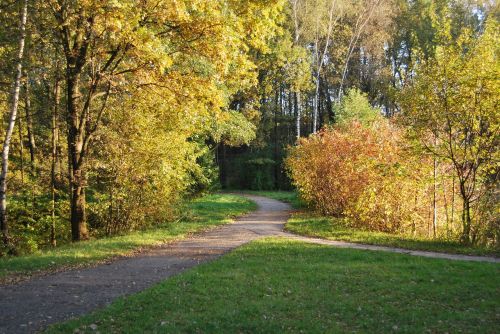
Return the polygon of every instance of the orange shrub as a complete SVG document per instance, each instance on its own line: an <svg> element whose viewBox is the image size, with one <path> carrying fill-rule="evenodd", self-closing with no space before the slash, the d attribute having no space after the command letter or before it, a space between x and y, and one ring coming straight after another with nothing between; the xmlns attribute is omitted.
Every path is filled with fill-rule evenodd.
<svg viewBox="0 0 500 334"><path fill-rule="evenodd" d="M406 226L414 226L418 219L418 212L417 208L420 204L416 199L421 198L419 189L424 189L416 185L419 181L418 175L422 167L403 157L404 152L401 147L399 131L386 121L381 121L368 128L356 122L341 127L329 128L300 141L299 145L290 149L286 164L290 175L302 198L308 203L324 214L333 215L346 215L354 218L355 222L368 228L382 231L395 232Z"/></svg>

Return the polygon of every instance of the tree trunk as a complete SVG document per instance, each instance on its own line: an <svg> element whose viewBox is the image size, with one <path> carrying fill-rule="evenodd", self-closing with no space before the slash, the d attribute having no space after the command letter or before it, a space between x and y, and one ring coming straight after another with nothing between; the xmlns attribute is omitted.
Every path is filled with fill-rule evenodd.
<svg viewBox="0 0 500 334"><path fill-rule="evenodd" d="M22 73L22 65L26 33L27 10L28 4L28 0L24 0L22 9L20 25L19 52L18 50L17 61L15 82L12 97L12 104L9 116L7 129L2 150L2 167L0 177L0 229L2 234L2 238L5 245L11 249L7 216L7 198L6 200L7 182L8 164L10 144L17 116Z"/></svg>
<svg viewBox="0 0 500 334"><path fill-rule="evenodd" d="M447 237L449 234L449 228L450 224L449 215L449 211L448 198L446 194L447 191L446 186L446 182L444 172L441 177L442 186L443 200L446 223L445 229Z"/></svg>
<svg viewBox="0 0 500 334"><path fill-rule="evenodd" d="M333 104L330 92L330 88L328 84L328 80L324 80L325 86L324 88L325 90L326 104L327 112L326 112L328 119L329 122L332 123L335 121L335 117L333 108Z"/></svg>
<svg viewBox="0 0 500 334"><path fill-rule="evenodd" d="M68 63L67 74L67 101L68 123L68 146L71 170L70 175L71 199L71 221L72 241L88 240L88 233L86 225L86 210L85 189L85 173L83 167L83 158L82 154L83 144L83 136L80 130L80 123L85 121L79 118L79 114L78 101L80 97L79 87L80 73L74 71L72 66Z"/></svg>
<svg viewBox="0 0 500 334"><path fill-rule="evenodd" d="M432 223L433 231L433 237L436 238L437 222L437 161L436 157L434 157L433 166L433 225Z"/></svg>
<svg viewBox="0 0 500 334"><path fill-rule="evenodd" d="M296 121L296 130L297 142L298 142L301 136L301 107L300 105L301 101L300 96L300 92L296 92L295 95L295 101Z"/></svg>
<svg viewBox="0 0 500 334"><path fill-rule="evenodd" d="M465 244L469 244L470 242L471 223L470 210L470 199L467 193L465 182L461 181L460 184L460 190L463 202L462 217L462 224L463 228L461 238L461 242Z"/></svg>
<svg viewBox="0 0 500 334"><path fill-rule="evenodd" d="M72 240L75 241L88 240L88 232L86 224L86 213L85 188L82 186L73 184L71 203L71 220ZM73 177L77 179L81 178L81 169L77 173L73 173Z"/></svg>
<svg viewBox="0 0 500 334"><path fill-rule="evenodd" d="M455 198L455 174L453 174L452 177L452 191L451 208L451 223L450 223L453 229L454 220Z"/></svg>
<svg viewBox="0 0 500 334"><path fill-rule="evenodd" d="M293 109L293 105L292 98L293 100L293 95L290 90L287 95L285 89L286 99L285 97L286 107L285 111L286 109L285 115L287 116L287 120L286 124L287 128L287 141L286 139L287 144L289 144L293 141L291 140L294 136L292 123L293 122L288 120L290 116L292 121L293 119L293 114L294 116Z"/></svg>
<svg viewBox="0 0 500 334"><path fill-rule="evenodd" d="M20 118L18 121L19 142L20 165L21 183L21 186L22 184L24 189L24 154L23 135L23 126Z"/></svg>
<svg viewBox="0 0 500 334"><path fill-rule="evenodd" d="M283 107L282 102L282 90L280 86L277 91L277 95L275 112L274 117L274 158L274 189L277 190L279 189L279 171L278 158L279 154L278 133L278 111L282 112Z"/></svg>
<svg viewBox="0 0 500 334"><path fill-rule="evenodd" d="M54 101L52 117L52 150L51 173L51 195L52 199L51 216L51 226L50 241L52 246L56 247L56 214L55 214L57 195L57 167L58 149L59 135L58 126L59 128L58 119L58 109L60 98L60 85L58 73L55 80L54 89Z"/></svg>
<svg viewBox="0 0 500 334"><path fill-rule="evenodd" d="M461 240L462 242L466 244L470 243L471 222L470 211L470 201L468 200L464 200L463 203L463 210L462 214L463 230Z"/></svg>
<svg viewBox="0 0 500 334"><path fill-rule="evenodd" d="M318 128L319 99L320 80L319 73L315 79L315 93L313 101L313 118L312 133L316 133Z"/></svg>
<svg viewBox="0 0 500 334"><path fill-rule="evenodd" d="M28 147L30 152L31 170L33 175L35 170L36 169L35 154L36 147L33 126L31 111L30 94L30 87L29 78L26 74L25 93L25 105L26 123L28 138Z"/></svg>
<svg viewBox="0 0 500 334"><path fill-rule="evenodd" d="M219 147L220 147L221 151L221 155L222 157L221 162L219 166L220 170L220 176L222 187L227 190L229 184L227 174L227 165L227 148L225 144L221 143Z"/></svg>

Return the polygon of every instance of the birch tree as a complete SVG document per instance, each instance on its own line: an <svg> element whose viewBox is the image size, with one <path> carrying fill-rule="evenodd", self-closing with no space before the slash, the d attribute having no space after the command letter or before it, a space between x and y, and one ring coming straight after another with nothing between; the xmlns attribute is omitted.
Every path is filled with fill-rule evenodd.
<svg viewBox="0 0 500 334"><path fill-rule="evenodd" d="M301 0L291 0L292 9L293 25L293 37L294 45L299 45L299 43L301 32L299 18L299 13L300 7L299 7ZM296 135L297 141L301 138L301 105L300 107L301 100L300 91L298 92L294 92L295 103L296 123Z"/></svg>
<svg viewBox="0 0 500 334"><path fill-rule="evenodd" d="M369 26L369 24L377 14L386 13L392 8L385 6L383 6L389 2L385 0L370 0L368 1L360 1L354 9L354 18L353 20L354 24L351 29L352 32L349 41L345 58L338 91L338 100L339 102L343 94L344 84L347 74L349 66L348 66L354 51L359 45L360 39ZM377 29L380 29L380 25L378 25Z"/></svg>
<svg viewBox="0 0 500 334"><path fill-rule="evenodd" d="M7 181L9 162L9 153L12 136L14 129L17 116L21 83L26 32L26 26L28 11L28 0L24 0L22 4L19 27L19 40L14 83L13 87L11 107L10 111L2 149L2 167L0 177L0 225L3 241L9 247L10 241L7 214Z"/></svg>
<svg viewBox="0 0 500 334"><path fill-rule="evenodd" d="M334 28L337 24L339 20L343 17L345 8L340 2L340 0L332 0L326 3L326 8L319 3L316 3L314 14L316 18L315 20L314 31L313 57L315 66L314 71L314 76L315 88L313 104L313 123L312 128L313 133L316 133L318 129L319 103L320 83L321 74L333 37ZM326 18L323 13L323 12L327 13Z"/></svg>

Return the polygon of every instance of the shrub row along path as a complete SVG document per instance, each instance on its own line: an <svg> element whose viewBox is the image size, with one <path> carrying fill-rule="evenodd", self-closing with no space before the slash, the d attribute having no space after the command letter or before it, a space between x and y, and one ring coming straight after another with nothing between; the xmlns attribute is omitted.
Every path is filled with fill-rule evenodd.
<svg viewBox="0 0 500 334"><path fill-rule="evenodd" d="M135 257L119 259L110 263L85 269L71 270L33 279L15 284L0 286L0 333L29 333L41 330L50 324L81 315L108 304L118 297L138 292L158 282L203 262L210 261L239 246L255 239L268 236L281 236L319 244L360 249L389 251L413 255L460 260L500 262L494 258L453 255L356 244L303 237L284 232L283 228L291 209L289 205L278 201L262 197L249 195L258 205L258 210L239 219L233 223L196 235L190 238L142 253Z"/></svg>

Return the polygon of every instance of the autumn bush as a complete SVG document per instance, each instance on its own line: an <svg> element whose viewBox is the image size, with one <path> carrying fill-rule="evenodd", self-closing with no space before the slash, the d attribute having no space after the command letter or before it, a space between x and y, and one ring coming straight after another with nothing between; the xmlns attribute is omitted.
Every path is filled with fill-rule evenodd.
<svg viewBox="0 0 500 334"><path fill-rule="evenodd" d="M130 98L119 101L124 107L115 111L113 120L105 123L97 133L88 172L89 183L93 186L89 190L89 227L93 235L111 235L163 223L174 218L183 199L195 192L193 186L199 187L205 173L201 171L202 165L196 160L203 152L203 147L197 142L188 138L191 132L187 125L165 106L156 105L149 99L147 92L137 91Z"/></svg>
<svg viewBox="0 0 500 334"><path fill-rule="evenodd" d="M409 168L410 161L405 156L404 146L400 144L401 137L397 128L383 119L368 127L355 121L344 125L326 129L306 139L302 139L299 145L290 149L290 153L286 162L289 173L304 200L323 214L339 216L345 215L353 218L354 223L370 229L389 232L395 232L408 227L415 229L418 218L417 201L421 187L414 185L419 181L418 174L423 171L418 166Z"/></svg>

